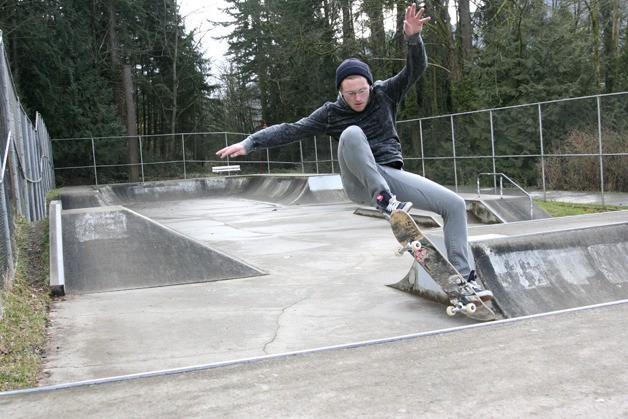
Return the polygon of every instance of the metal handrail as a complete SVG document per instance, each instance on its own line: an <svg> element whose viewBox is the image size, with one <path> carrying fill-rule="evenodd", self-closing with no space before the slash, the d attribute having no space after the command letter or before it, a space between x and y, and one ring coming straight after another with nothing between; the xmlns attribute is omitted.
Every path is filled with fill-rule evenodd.
<svg viewBox="0 0 628 419"><path fill-rule="evenodd" d="M5 147L2 163L0 175L0 183L1 185L4 181L4 175L6 170L6 166L8 161L9 148L11 144L11 140L12 132L13 131L9 130Z"/></svg>
<svg viewBox="0 0 628 419"><path fill-rule="evenodd" d="M528 197L530 204L530 220L534 219L534 215L533 211L534 211L533 201L531 195L515 182L503 173L479 173L476 180L478 197L479 199L481 194L480 191L480 176L491 176L495 177L499 176L500 182L500 198L504 199L503 198L503 179L506 179L508 181L522 192Z"/></svg>

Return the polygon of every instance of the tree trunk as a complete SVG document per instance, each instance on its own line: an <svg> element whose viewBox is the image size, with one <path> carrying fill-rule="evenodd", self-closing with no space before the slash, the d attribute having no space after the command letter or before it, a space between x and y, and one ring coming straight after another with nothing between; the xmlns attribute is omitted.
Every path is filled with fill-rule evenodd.
<svg viewBox="0 0 628 419"><path fill-rule="evenodd" d="M354 52L355 42L355 35L353 21L352 4L352 0L342 0L341 4L342 16L342 41L343 39L342 47L344 55L350 55Z"/></svg>
<svg viewBox="0 0 628 419"><path fill-rule="evenodd" d="M364 2L364 7L369 19L369 26L371 38L371 46L374 58L384 58L386 54L385 35L384 20L382 6L383 8L382 2L378 0L368 0Z"/></svg>
<svg viewBox="0 0 628 419"><path fill-rule="evenodd" d="M122 66L119 54L119 43L117 35L116 11L112 0L108 0L107 5L109 18L108 27L108 31L110 51L112 83L119 117L127 131L127 135L137 135L137 128L134 102L132 98L133 89L131 75L131 66ZM128 177L130 182L135 182L139 181L139 169L137 165L139 162L137 150L137 138L128 139L127 150Z"/></svg>
<svg viewBox="0 0 628 419"><path fill-rule="evenodd" d="M129 180L132 182L137 182L140 180L139 171L139 167L135 164L140 162L139 155L139 139L137 136L137 121L135 103L133 96L132 67L131 65L123 65L123 79L122 77L126 107L126 123L127 135L134 137L127 140L127 152L128 160L131 165L129 168Z"/></svg>
<svg viewBox="0 0 628 419"><path fill-rule="evenodd" d="M604 60L605 65L603 70L604 90L607 94L615 91L615 82L619 77L619 58L618 54L619 38L619 23L620 13L619 0L608 0L600 4L600 11L601 19L603 23L602 28Z"/></svg>
<svg viewBox="0 0 628 419"><path fill-rule="evenodd" d="M460 49L462 61L460 64L461 70L463 76L467 75L472 64L473 60L473 51L471 17L469 0L458 0L458 10L460 45Z"/></svg>
<svg viewBox="0 0 628 419"><path fill-rule="evenodd" d="M585 3L589 11L591 26L591 30L593 38L593 54L594 76L594 90L596 94L601 93L602 81L601 71L600 42L600 33L599 10L599 0L594 0L590 1L586 1Z"/></svg>
<svg viewBox="0 0 628 419"><path fill-rule="evenodd" d="M175 15L174 17L175 21L175 25L174 48L172 60L173 60L172 69L172 101L171 124L171 133L174 134L176 133L176 121L178 102L177 104L178 94L178 79L177 70L178 48L179 25L176 22L176 18L178 14L178 7L175 1Z"/></svg>

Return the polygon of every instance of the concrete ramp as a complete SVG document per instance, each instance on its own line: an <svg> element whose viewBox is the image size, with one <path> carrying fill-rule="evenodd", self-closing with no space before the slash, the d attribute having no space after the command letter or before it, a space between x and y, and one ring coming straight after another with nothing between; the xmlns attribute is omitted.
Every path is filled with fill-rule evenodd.
<svg viewBox="0 0 628 419"><path fill-rule="evenodd" d="M61 193L61 204L54 209L61 213L62 234L51 234L51 241L62 239L62 256L56 257L50 269L61 272L50 285L58 293L86 293L222 280L263 275L260 271L189 238L124 207L129 204L216 198L222 199L232 197L273 203L280 205L294 205L318 203L332 203L347 200L339 175L233 176L132 184L64 188Z"/></svg>
<svg viewBox="0 0 628 419"><path fill-rule="evenodd" d="M231 197L267 202L283 205L292 205L341 202L348 201L343 189L339 175L261 175L253 176L210 177L206 178L146 183L64 188L61 194L63 209L73 209L141 203Z"/></svg>
<svg viewBox="0 0 628 419"><path fill-rule="evenodd" d="M494 197L492 200L485 196L484 199L466 199L468 211L481 223L493 224L494 223L508 223L513 222L535 220L551 218L549 214L539 206L533 202L532 203L525 197L503 196L505 197Z"/></svg>
<svg viewBox="0 0 628 419"><path fill-rule="evenodd" d="M628 299L628 222L593 227L476 241L470 245L478 273L486 287L493 291L495 298L494 302L505 317L515 317L620 300Z"/></svg>
<svg viewBox="0 0 628 419"><path fill-rule="evenodd" d="M234 259L123 207L113 206L93 209L64 210L62 214L64 293L89 293L222 280L263 275L263 272Z"/></svg>

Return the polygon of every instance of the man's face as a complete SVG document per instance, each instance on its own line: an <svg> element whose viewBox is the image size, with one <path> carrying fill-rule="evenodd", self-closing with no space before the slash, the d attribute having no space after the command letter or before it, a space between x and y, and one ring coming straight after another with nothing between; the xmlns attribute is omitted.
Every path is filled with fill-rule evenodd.
<svg viewBox="0 0 628 419"><path fill-rule="evenodd" d="M350 107L352 109L357 112L361 112L364 110L368 103L370 92L370 86L366 78L362 76L350 76L342 81L340 88L340 91L345 101Z"/></svg>

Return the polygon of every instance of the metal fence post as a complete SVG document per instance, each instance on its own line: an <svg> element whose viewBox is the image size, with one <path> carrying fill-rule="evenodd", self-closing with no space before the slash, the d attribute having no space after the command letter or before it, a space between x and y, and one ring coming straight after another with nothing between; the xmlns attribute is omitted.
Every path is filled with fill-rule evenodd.
<svg viewBox="0 0 628 419"><path fill-rule="evenodd" d="M331 168L332 174L335 173L334 159L333 148L333 141L331 136L329 136L330 148L330 154Z"/></svg>
<svg viewBox="0 0 628 419"><path fill-rule="evenodd" d="M319 174L319 164L318 155L317 142L317 138L318 137L314 136L314 143L315 155L315 159L316 173Z"/></svg>
<svg viewBox="0 0 628 419"><path fill-rule="evenodd" d="M181 133L182 149L183 169L184 175L184 179L187 179L186 160L185 140L185 135Z"/></svg>
<svg viewBox="0 0 628 419"><path fill-rule="evenodd" d="M144 185L145 181L145 175L144 166L142 146L142 135L138 136L138 145L140 156L140 160L141 174L142 182Z"/></svg>
<svg viewBox="0 0 628 419"><path fill-rule="evenodd" d="M456 151L455 132L453 115L451 115L450 118L451 131L452 139L452 149L453 161L454 177L454 181L455 191L458 192L458 181L457 170Z"/></svg>
<svg viewBox="0 0 628 419"><path fill-rule="evenodd" d="M95 185L98 185L98 177L97 170L96 159L95 142L93 136L91 139L92 150L93 166L94 173Z"/></svg>
<svg viewBox="0 0 628 419"><path fill-rule="evenodd" d="M601 104L601 98L598 94L597 98L597 106L598 128L598 140L599 154L600 176L600 181L601 195L602 205L605 205L605 199L604 176L603 154L602 131Z"/></svg>
<svg viewBox="0 0 628 419"><path fill-rule="evenodd" d="M424 177L426 176L425 165L424 143L423 138L423 133L422 120L419 120L420 141L421 158L422 168L422 176Z"/></svg>
<svg viewBox="0 0 628 419"><path fill-rule="evenodd" d="M0 197L2 208L2 220L4 244L4 256L6 260L6 266L11 277L12 276L14 269L12 244L10 224L9 221L9 211L12 209L7 204L7 199L5 191L6 184L5 183L5 177L10 149L12 132L9 131L2 161L2 171L0 174ZM4 278L0 278L0 288L4 288ZM2 272L3 275L6 272Z"/></svg>
<svg viewBox="0 0 628 419"><path fill-rule="evenodd" d="M543 188L543 200L547 200L546 195L546 188L545 167L544 142L543 133L542 112L541 105L539 102L538 107L539 129L540 142L541 162L542 190Z"/></svg>
<svg viewBox="0 0 628 419"><path fill-rule="evenodd" d="M489 111L490 130L492 161L493 173L497 172L496 167L496 155L495 144L494 129L493 110ZM497 179L493 178L494 186L494 190L496 194L497 191L497 185L496 180Z"/></svg>
<svg viewBox="0 0 628 419"><path fill-rule="evenodd" d="M302 173L305 173L304 162L303 145L303 141L299 141L300 152L301 164L302 169L301 170Z"/></svg>

